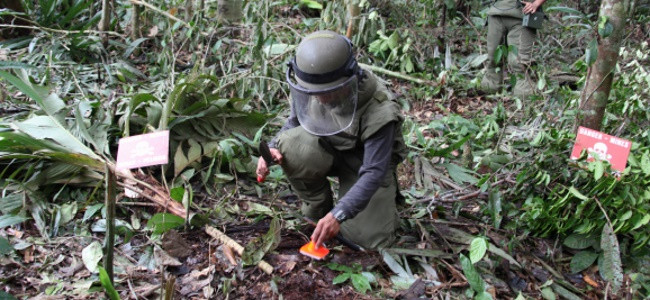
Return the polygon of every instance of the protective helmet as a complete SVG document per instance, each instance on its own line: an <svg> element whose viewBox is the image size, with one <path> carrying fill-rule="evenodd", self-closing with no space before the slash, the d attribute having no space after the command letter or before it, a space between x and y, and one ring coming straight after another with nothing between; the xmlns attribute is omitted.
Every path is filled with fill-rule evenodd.
<svg viewBox="0 0 650 300"><path fill-rule="evenodd" d="M299 45L286 73L286 79L289 84L291 92L292 106L303 128L313 134L322 136L333 135L341 132L352 126L357 107L359 80L362 74L354 56L354 51L351 43L346 37L331 31L317 31L305 37Z"/></svg>

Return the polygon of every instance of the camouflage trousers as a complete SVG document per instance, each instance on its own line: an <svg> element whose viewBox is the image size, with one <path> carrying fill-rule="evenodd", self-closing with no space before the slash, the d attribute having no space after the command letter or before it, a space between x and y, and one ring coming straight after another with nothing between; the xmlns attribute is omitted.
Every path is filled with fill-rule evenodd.
<svg viewBox="0 0 650 300"><path fill-rule="evenodd" d="M328 176L338 178L339 185L338 198L342 197L354 184L359 178L358 173L361 162L354 154L345 152L331 153L332 149L325 149L319 142L319 137L309 133L299 126L282 132L278 137L277 147L283 156L283 169L295 193L302 201L302 214L316 221L325 216L334 207L333 194ZM374 194L366 207L353 218L341 222L341 232L343 236L367 249L377 250L390 245L395 240L395 231L399 224L396 205L397 187L394 166L389 171L380 187Z"/></svg>
<svg viewBox="0 0 650 300"><path fill-rule="evenodd" d="M488 60L485 75L481 82L481 88L487 92L494 92L501 88L503 78L503 74L502 70L496 70L500 65L500 61L496 61L495 54L499 45L512 45L516 49L515 53L509 53L508 58L508 63L510 67L517 75L517 83L512 92L517 96L526 96L535 92L535 88L532 81L532 74L530 67L533 61L533 47L536 36L536 30L521 26L522 20L523 19L503 16L488 16L487 50Z"/></svg>

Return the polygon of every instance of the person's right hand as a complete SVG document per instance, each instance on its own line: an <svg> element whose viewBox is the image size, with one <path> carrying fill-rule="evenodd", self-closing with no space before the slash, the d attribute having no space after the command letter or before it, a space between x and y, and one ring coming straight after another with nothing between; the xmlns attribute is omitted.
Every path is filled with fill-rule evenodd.
<svg viewBox="0 0 650 300"><path fill-rule="evenodd" d="M522 10L524 14L530 14L535 13L541 4L537 0L532 2L528 2L522 1L523 5L524 3L524 7Z"/></svg>
<svg viewBox="0 0 650 300"><path fill-rule="evenodd" d="M256 170L256 174L258 178L259 183L260 182L264 181L265 177L269 174L268 165L264 158L260 156L258 160L257 168ZM283 157L279 150L275 148L270 148L271 155L273 156L274 160L277 164L281 164L282 162Z"/></svg>

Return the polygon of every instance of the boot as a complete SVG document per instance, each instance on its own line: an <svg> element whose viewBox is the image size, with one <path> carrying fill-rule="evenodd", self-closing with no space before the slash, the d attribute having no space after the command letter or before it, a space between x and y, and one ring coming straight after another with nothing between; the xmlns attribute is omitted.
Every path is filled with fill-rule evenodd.
<svg viewBox="0 0 650 300"><path fill-rule="evenodd" d="M532 83L530 79L524 78L519 78L516 83L514 88L513 89L513 94L515 97L524 98L532 95L535 94L536 90L536 86Z"/></svg>
<svg viewBox="0 0 650 300"><path fill-rule="evenodd" d="M501 85L503 78L501 72L496 72L496 69L492 68L487 68L484 76L481 81L480 90L486 93L490 94L500 91Z"/></svg>

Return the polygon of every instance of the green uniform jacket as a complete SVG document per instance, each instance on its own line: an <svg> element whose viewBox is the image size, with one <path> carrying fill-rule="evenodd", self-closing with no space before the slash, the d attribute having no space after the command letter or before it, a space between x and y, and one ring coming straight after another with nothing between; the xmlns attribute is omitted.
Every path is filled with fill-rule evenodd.
<svg viewBox="0 0 650 300"><path fill-rule="evenodd" d="M490 7L487 14L490 16L503 16L517 18L523 18L523 11L522 13L523 5L517 0L496 0Z"/></svg>

